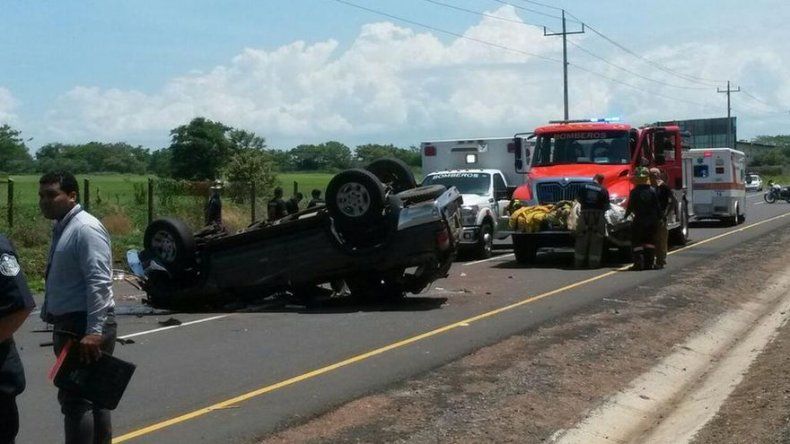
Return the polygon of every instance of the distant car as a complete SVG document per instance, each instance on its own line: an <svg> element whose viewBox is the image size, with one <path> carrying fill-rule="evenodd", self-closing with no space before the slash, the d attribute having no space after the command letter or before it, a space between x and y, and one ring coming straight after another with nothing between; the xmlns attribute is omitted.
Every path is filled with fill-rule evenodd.
<svg viewBox="0 0 790 444"><path fill-rule="evenodd" d="M130 251L126 257L139 285L147 294L147 303L153 307L194 309L232 297L248 294L258 297L285 291L299 297L313 295L317 286L330 283L334 286L347 287L351 294L382 298L399 298L406 292L417 293L433 281L446 276L454 258L461 231L461 195L455 187L434 186L418 187L411 172L405 164L394 159L378 159L363 169L351 169L337 174L327 185L326 204L313 207L272 222L260 221L235 234L208 227L194 234L181 220L170 218L155 220L146 228L143 252Z"/></svg>
<svg viewBox="0 0 790 444"><path fill-rule="evenodd" d="M745 189L747 192L752 191L758 191L758 192L763 190L763 184L762 180L759 175L755 174L747 174L745 181Z"/></svg>

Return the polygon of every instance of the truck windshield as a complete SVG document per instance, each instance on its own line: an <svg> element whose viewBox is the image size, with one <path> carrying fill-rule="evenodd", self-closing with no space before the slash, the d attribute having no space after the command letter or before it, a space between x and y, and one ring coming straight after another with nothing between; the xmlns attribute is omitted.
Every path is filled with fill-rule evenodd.
<svg viewBox="0 0 790 444"><path fill-rule="evenodd" d="M461 194L468 194L485 195L489 193L490 185L490 174L486 173L453 172L455 173L446 173L432 174L424 178L423 185L433 185L438 184L443 185L448 188L454 185Z"/></svg>
<svg viewBox="0 0 790 444"><path fill-rule="evenodd" d="M631 154L629 147L629 137L627 131L585 131L583 132L564 132L552 134L545 134L538 136L532 166L543 166L557 164L594 163L599 164L630 164Z"/></svg>

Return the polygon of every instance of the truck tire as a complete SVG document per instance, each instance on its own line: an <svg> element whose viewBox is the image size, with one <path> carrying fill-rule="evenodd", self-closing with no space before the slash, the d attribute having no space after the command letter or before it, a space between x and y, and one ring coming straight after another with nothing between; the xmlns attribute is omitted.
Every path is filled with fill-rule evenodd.
<svg viewBox="0 0 790 444"><path fill-rule="evenodd" d="M194 237L191 231L183 221L173 218L163 218L151 222L146 229L144 235L144 248L163 266L171 272L178 273L193 264L196 247Z"/></svg>
<svg viewBox="0 0 790 444"><path fill-rule="evenodd" d="M480 238L478 244L476 245L474 254L477 259L486 259L492 257L493 243L493 229L492 225L489 221L485 221L480 228Z"/></svg>
<svg viewBox="0 0 790 444"><path fill-rule="evenodd" d="M398 193L397 197L401 199L405 205L408 204L412 204L435 199L442 195L446 190L445 186L436 184L438 185L430 185L411 189Z"/></svg>
<svg viewBox="0 0 790 444"><path fill-rule="evenodd" d="M681 225L669 232L669 241L670 245L676 245L681 246L686 245L688 241L689 225L689 220L687 203L684 202L682 206L681 217Z"/></svg>
<svg viewBox="0 0 790 444"><path fill-rule="evenodd" d="M371 172L361 169L350 169L335 175L328 184L326 194L326 205L330 215L338 225L349 228L362 227L377 221L382 215L385 204L385 193L382 183Z"/></svg>
<svg viewBox="0 0 790 444"><path fill-rule="evenodd" d="M513 248L516 261L523 264L531 264L535 262L538 248L534 241L528 237L523 235L515 234L512 236L513 240Z"/></svg>
<svg viewBox="0 0 790 444"><path fill-rule="evenodd" d="M740 218L739 213L740 211L738 202L735 202L734 211L734 215L729 217L725 218L725 224L728 226L736 226L739 224Z"/></svg>
<svg viewBox="0 0 790 444"><path fill-rule="evenodd" d="M381 158L375 160L364 168L374 174L382 183L391 187L394 193L399 193L417 187L417 184L413 173L406 163L397 158Z"/></svg>

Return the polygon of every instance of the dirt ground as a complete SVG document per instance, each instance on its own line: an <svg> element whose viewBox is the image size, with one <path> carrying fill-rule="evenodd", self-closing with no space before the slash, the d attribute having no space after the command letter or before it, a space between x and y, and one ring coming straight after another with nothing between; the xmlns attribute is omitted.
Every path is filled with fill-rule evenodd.
<svg viewBox="0 0 790 444"><path fill-rule="evenodd" d="M548 441L557 430L571 427L583 418L585 413L655 364L676 345L719 314L742 303L759 290L774 272L784 269L790 254L784 246L790 241L790 229L784 229L734 250L729 254L679 272L672 285L665 285L658 279L665 274L656 271L656 280L638 288L638 293L615 294L577 314L522 333L380 393L361 398L299 425L292 426L263 439L263 443L308 442L512 442L527 443ZM790 327L785 327L781 335L724 408L724 413L701 432L699 442L789 442L790 382L786 369L790 348ZM743 273L745 263L761 264Z"/></svg>
<svg viewBox="0 0 790 444"><path fill-rule="evenodd" d="M790 324L785 324L774 339L752 365L743 380L721 408L715 418L699 431L694 440L694 444L763 443L790 443L790 371Z"/></svg>

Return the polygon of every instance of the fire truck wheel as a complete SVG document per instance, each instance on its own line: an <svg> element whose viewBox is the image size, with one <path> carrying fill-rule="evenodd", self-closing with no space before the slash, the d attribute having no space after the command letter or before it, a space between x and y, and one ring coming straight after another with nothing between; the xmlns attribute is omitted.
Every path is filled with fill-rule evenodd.
<svg viewBox="0 0 790 444"><path fill-rule="evenodd" d="M442 195L446 191L446 187L442 185L429 185L427 186L419 187L411 189L398 193L396 197L400 198L404 205L422 202L435 199Z"/></svg>
<svg viewBox="0 0 790 444"><path fill-rule="evenodd" d="M515 258L517 262L524 264L530 264L535 262L538 248L534 241L523 235L513 235L513 245Z"/></svg>
<svg viewBox="0 0 790 444"><path fill-rule="evenodd" d="M349 169L338 174L331 179L327 187L326 196L326 204L329 214L339 225L346 227L363 227L375 222L382 216L385 203L385 192L382 184L375 175L368 171L361 169Z"/></svg>
<svg viewBox="0 0 790 444"><path fill-rule="evenodd" d="M406 163L397 158L381 158L375 160L364 168L371 172L385 185L389 185L394 193L399 193L403 191L417 187L417 184L413 173Z"/></svg>
<svg viewBox="0 0 790 444"><path fill-rule="evenodd" d="M146 229L144 235L144 244L145 250L149 251L160 264L172 272L179 272L191 265L194 260L195 242L192 232L186 224L179 219L171 218L163 218L151 222Z"/></svg>
<svg viewBox="0 0 790 444"><path fill-rule="evenodd" d="M687 204L684 202L682 206L681 217L681 225L677 228L673 229L669 234L669 240L672 245L677 245L681 246L686 244L688 242L689 226L689 220Z"/></svg>

